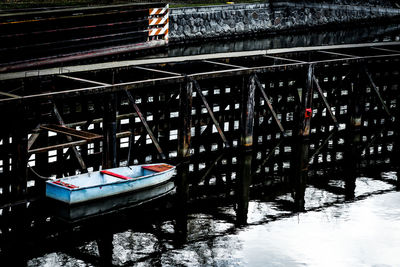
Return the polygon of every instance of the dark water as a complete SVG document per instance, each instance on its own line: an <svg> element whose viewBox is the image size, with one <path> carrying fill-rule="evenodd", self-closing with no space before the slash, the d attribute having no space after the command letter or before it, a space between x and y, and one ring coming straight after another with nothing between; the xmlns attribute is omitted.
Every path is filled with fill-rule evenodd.
<svg viewBox="0 0 400 267"><path fill-rule="evenodd" d="M143 216L130 214L141 210L132 210L122 217L129 228L119 231L108 231L110 220L103 220L103 224L97 228L100 232L108 232L109 252L112 265L119 266L400 266L398 254L400 247L400 192L393 191L394 187L383 180L387 179L392 180L396 178L395 173L382 173L383 181L361 176L356 180L355 201L345 202L343 195L338 195L310 186L305 190L305 213L296 213L285 210L278 204L279 200L291 199L291 194L280 195L273 201L250 200L248 204L247 224L239 227L235 221L236 212L234 206L216 202L211 199L201 204L193 202L186 218L188 232L182 233L175 218L170 218L161 211L154 213L148 210ZM26 261L28 266L96 266L101 258L98 239L83 242L75 247L64 247L38 255ZM143 220L149 225L138 225L136 220ZM161 204L152 208L158 209Z"/></svg>
<svg viewBox="0 0 400 267"><path fill-rule="evenodd" d="M14 262L12 266L237 266L399 266L400 232L400 192L396 190L397 171L391 171L394 153L382 154L374 158L362 159L349 167L345 162L338 160L331 171L330 165L322 166L311 164L309 174L304 184L299 184L299 177L285 174L277 170L268 175L257 172L259 162L278 162L280 157L264 158L258 154L265 149L259 146L252 152L229 151L220 155L218 151L208 156L221 164L204 175L205 170L186 172L199 163L194 158L188 165L180 164L173 182L151 190L151 194L165 194L158 198L139 205L138 199L144 196L127 195L80 206L74 209L46 200L33 201L26 207L16 207L11 210L3 209L1 216L0 263ZM229 158L235 163L225 171L226 176L219 178L218 173ZM328 174L318 175L318 169L329 169ZM379 156L386 160L378 160Z"/></svg>

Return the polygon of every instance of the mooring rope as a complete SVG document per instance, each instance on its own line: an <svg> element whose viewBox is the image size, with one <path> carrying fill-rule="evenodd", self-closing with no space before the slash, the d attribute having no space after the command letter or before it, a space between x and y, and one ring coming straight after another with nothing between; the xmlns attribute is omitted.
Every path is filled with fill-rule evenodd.
<svg viewBox="0 0 400 267"><path fill-rule="evenodd" d="M28 164L29 169L39 178L45 180L51 180L51 178L49 177L45 177L39 174Z"/></svg>

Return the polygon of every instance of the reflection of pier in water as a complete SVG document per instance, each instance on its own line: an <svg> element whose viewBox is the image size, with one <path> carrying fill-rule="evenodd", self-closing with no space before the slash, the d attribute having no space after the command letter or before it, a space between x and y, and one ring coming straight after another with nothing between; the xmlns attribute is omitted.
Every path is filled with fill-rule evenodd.
<svg viewBox="0 0 400 267"><path fill-rule="evenodd" d="M279 147L269 148L259 145L255 150L244 152L233 150L222 153L215 152L208 156L207 167L196 172L187 172L192 167L205 159L194 158L185 164L181 164L176 179L177 191L175 195L168 195L158 200L137 207L135 202L131 208L125 205L123 210L116 210L100 217L92 217L72 224L57 220L51 212L43 210L43 202L34 202L26 209L14 210L9 213L4 210L2 216L1 260L19 254L21 250L27 251L25 261L37 258L34 263L39 264L51 253L56 252L69 260L79 260L96 265L103 264L108 267L112 259L118 262L118 248L124 248L131 253L131 258L125 265L136 264L140 262L158 262L164 253L186 244L194 244L200 242L212 242L217 238L236 233L243 225L259 225L291 216L299 210L310 211L318 210L337 205L351 199L357 201L373 195L393 191L396 182L395 175L389 173L396 159L392 150L367 156L355 151L351 165L344 161L311 163L308 177L298 178L305 174L296 168L282 168L270 174L259 171L264 166L272 166L280 161L281 155L275 152ZM371 146L381 150L384 145L394 141L390 136L382 136ZM326 145L325 150L334 153L348 153L343 151L346 146ZM355 183L374 188L363 192L359 190L355 196ZM344 131L332 135L330 140L340 139L340 134L349 134ZM288 140L281 145L294 145L292 141ZM269 151L261 156L260 151ZM334 170L325 172L329 167ZM92 252L97 247L98 253ZM219 224L225 226L220 229Z"/></svg>
<svg viewBox="0 0 400 267"><path fill-rule="evenodd" d="M307 211L369 196L357 193L357 185L364 181L370 183L371 195L393 189L398 180L390 171L398 171L399 93L399 43L385 45L350 47L309 51L289 50L283 53L241 56L184 62L175 61L70 74L20 78L2 81L2 88L8 88L0 102L3 122L11 126L1 132L1 232L0 237L2 257L13 257L23 250L28 252L24 257L18 256L18 260L27 261L54 252L97 264L114 258L115 246L130 251L132 257L123 264L145 261L157 263L164 252L182 245L204 241L212 242L216 237L236 232L239 226L269 222L303 210ZM176 195L163 198L158 202L70 225L60 222L38 202L30 200L39 195L43 181L38 176L62 175L121 164L164 160L177 163ZM55 135L48 132L64 123L82 138L82 131L103 135L103 139L71 139L62 131ZM137 250L144 246L141 241L153 247L144 254ZM97 84L91 88L70 89L87 83ZM141 244L136 251L127 244ZM140 75L149 79L133 82ZM23 168L27 160L32 168ZM212 227L223 222L223 228ZM23 104L14 112L15 104ZM96 245L98 253L92 250ZM260 210L254 211L255 204Z"/></svg>

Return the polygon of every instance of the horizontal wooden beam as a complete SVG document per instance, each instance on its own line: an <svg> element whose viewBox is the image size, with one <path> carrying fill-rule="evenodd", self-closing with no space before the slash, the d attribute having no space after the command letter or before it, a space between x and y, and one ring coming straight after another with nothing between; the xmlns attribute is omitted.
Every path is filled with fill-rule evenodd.
<svg viewBox="0 0 400 267"><path fill-rule="evenodd" d="M91 143L92 143L96 140L79 140L81 141L77 141L65 143L49 146L38 148L28 150L29 155L30 154L34 154L47 152L52 150L56 150L73 147L85 145ZM129 137L131 134L131 132L129 131L125 131L123 132L117 133L116 137L119 138Z"/></svg>
<svg viewBox="0 0 400 267"><path fill-rule="evenodd" d="M347 54L331 51L328 51L322 50L321 51L317 51L317 52L331 55L346 57L354 58L358 58L360 56L358 56Z"/></svg>
<svg viewBox="0 0 400 267"><path fill-rule="evenodd" d="M110 85L110 84L99 82L91 80L80 78L64 75L58 75L58 77L64 78L77 81L82 82L94 84L103 86L107 86Z"/></svg>
<svg viewBox="0 0 400 267"><path fill-rule="evenodd" d="M10 93L6 92L0 91L0 95L1 95L12 98L20 98L20 96Z"/></svg>
<svg viewBox="0 0 400 267"><path fill-rule="evenodd" d="M293 62L298 63L305 64L310 62L305 61L302 61L294 59L281 57L269 55L264 55L264 57L278 60Z"/></svg>
<svg viewBox="0 0 400 267"><path fill-rule="evenodd" d="M211 64L223 66L233 68L242 69L246 69L249 67L245 67L237 65L236 65L220 62L213 61L209 60L203 60L203 62Z"/></svg>
<svg viewBox="0 0 400 267"><path fill-rule="evenodd" d="M55 68L43 69L34 73L25 71L0 74L0 80L18 79L23 78L37 76L57 75L62 74L70 74L78 72L94 71L117 68L122 68L155 64L163 64L202 60L209 60L226 58L250 57L254 56L271 55L275 56L279 54L301 52L306 52L322 50L324 51L338 49L345 49L369 47L389 47L395 45L400 45L400 42L381 42L377 43L349 44L338 45L304 47L284 48L264 50L247 51L237 52L221 53L207 54L188 56L173 57L149 59L131 60L84 65L74 66L69 66L61 68Z"/></svg>
<svg viewBox="0 0 400 267"><path fill-rule="evenodd" d="M43 129L59 133L64 134L68 136L72 136L85 140L89 141L104 138L100 135L84 131L78 130L64 126L50 124L52 125L41 125L40 128Z"/></svg>
<svg viewBox="0 0 400 267"><path fill-rule="evenodd" d="M160 70L152 68L137 66L133 67L136 69L137 69L153 72L175 76L180 76L183 74L168 71Z"/></svg>

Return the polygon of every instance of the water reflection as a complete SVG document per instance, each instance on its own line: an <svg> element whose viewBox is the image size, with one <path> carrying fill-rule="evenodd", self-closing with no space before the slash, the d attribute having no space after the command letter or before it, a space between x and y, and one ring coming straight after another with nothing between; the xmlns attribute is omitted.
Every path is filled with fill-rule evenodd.
<svg viewBox="0 0 400 267"><path fill-rule="evenodd" d="M240 252L247 261L248 266L379 266L399 266L400 260L396 255L400 242L397 237L400 233L399 215L393 216L392 209L381 208L388 202L394 203L400 200L400 193L396 192L372 197L358 202L326 208L322 211L304 213L267 224L255 226L237 234L244 248ZM400 211L398 206L394 208L396 214Z"/></svg>
<svg viewBox="0 0 400 267"><path fill-rule="evenodd" d="M281 140L274 146L260 145L247 152L232 149L223 154L216 151L178 164L177 174L173 185L167 183L159 188L162 196L149 202L137 204L138 198L122 198L118 206L114 200L105 201L97 206L106 213L98 214L92 213L94 206L69 211L70 220L60 220L60 214L43 208L46 203L33 202L29 207L3 209L1 224L0 262L13 260L16 265L42 266L153 266L349 266L383 264L397 266L400 261L395 255L399 248L400 224L400 192L396 192L397 169L393 168L393 150L387 151L385 155L375 154L367 158L359 156L366 145L359 136L359 132L350 128L328 136L329 139L343 139L345 146L325 146L336 154L343 153L343 159L318 165L316 161L309 161L310 154L318 148L310 149L309 143L321 144L325 136L318 141L291 137ZM391 143L392 137L388 136L377 140L383 143ZM372 161L370 157L382 157L390 159L385 161ZM274 167L279 163L290 161L285 167ZM164 194L176 186L175 195ZM283 153L286 149L290 156L286 159ZM82 219L77 220L79 214L84 215ZM333 165L334 169L324 172ZM381 162L374 165L370 162Z"/></svg>
<svg viewBox="0 0 400 267"><path fill-rule="evenodd" d="M200 44L171 45L168 50L168 57L181 56L186 56L202 54L233 52L257 50L262 50L278 48L317 46L324 45L332 45L350 43L377 42L380 41L398 41L400 37L400 26L397 22L396 24L376 25L372 26L370 25L356 28L315 30L306 32L299 31L297 34L290 33L286 34L274 35L243 40L227 40L203 42Z"/></svg>

